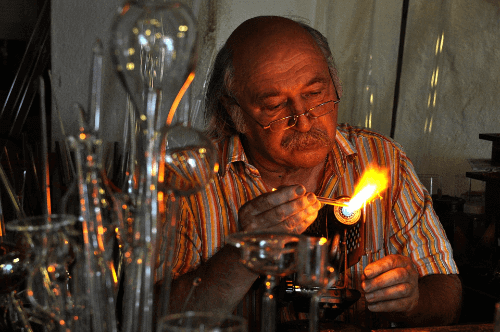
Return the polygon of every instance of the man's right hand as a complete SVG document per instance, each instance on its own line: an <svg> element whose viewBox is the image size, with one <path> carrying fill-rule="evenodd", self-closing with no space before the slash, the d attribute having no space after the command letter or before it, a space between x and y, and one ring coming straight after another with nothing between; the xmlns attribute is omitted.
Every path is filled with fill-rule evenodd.
<svg viewBox="0 0 500 332"><path fill-rule="evenodd" d="M310 224L314 222L321 205L313 193L306 193L305 188L301 185L293 185L291 186L281 187L274 191L263 194L249 201L242 206L239 211L239 220L242 231L267 231L300 234L305 231Z"/></svg>

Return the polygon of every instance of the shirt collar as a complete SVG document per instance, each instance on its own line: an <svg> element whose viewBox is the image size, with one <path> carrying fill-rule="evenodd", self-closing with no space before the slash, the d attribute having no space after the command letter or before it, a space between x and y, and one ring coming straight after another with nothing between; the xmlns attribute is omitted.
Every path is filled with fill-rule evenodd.
<svg viewBox="0 0 500 332"><path fill-rule="evenodd" d="M356 150L353 144L348 140L345 132L337 128L335 140L336 144L334 144L332 151L333 158L329 158L329 165L328 169L330 169L332 173L326 174L327 176L331 176L335 174L339 176L342 176L346 168L346 163L354 161L357 156Z"/></svg>
<svg viewBox="0 0 500 332"><path fill-rule="evenodd" d="M219 165L221 165L219 172L220 176L224 176L228 169L231 163L240 161L244 162L246 166L252 169L256 167L249 164L239 135L234 135L227 139L223 140L216 145L219 151L220 159ZM331 165L333 159L333 168L335 173L341 176L344 172L347 161L352 162L357 156L357 152L354 145L347 138L348 132L338 129L337 127L335 140L336 142L332 150L333 158L328 158Z"/></svg>
<svg viewBox="0 0 500 332"><path fill-rule="evenodd" d="M335 139L339 147L345 155L352 155L357 153L355 146L347 139L348 133L340 128L338 127L337 127Z"/></svg>
<svg viewBox="0 0 500 332"><path fill-rule="evenodd" d="M239 136L240 135L232 135L229 139L225 139L218 143L217 144L217 148L219 152L220 159L219 163L221 166L218 173L223 177L229 168L231 163L241 161L245 163L246 165L251 166L248 162L247 156L246 156L243 145Z"/></svg>

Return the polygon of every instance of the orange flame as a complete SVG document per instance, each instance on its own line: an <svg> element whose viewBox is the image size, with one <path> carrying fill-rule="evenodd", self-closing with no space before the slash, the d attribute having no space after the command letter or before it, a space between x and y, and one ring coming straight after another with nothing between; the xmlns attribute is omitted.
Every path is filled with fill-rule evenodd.
<svg viewBox="0 0 500 332"><path fill-rule="evenodd" d="M389 180L388 169L379 168L378 166L371 166L363 173L359 182L356 186L354 193L346 208L350 211L355 211L361 208L365 204L370 202L384 190L388 187Z"/></svg>

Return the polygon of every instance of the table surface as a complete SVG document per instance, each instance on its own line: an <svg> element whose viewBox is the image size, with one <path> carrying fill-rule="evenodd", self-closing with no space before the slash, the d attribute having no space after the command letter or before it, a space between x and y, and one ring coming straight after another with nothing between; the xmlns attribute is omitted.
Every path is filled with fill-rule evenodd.
<svg viewBox="0 0 500 332"><path fill-rule="evenodd" d="M493 324L486 324L482 323L474 324L469 324L434 327L412 328L395 328L371 330L366 328L359 327L355 325L335 321L326 323L324 322L320 323L320 331L323 332L494 332ZM308 331L308 320L301 320L299 321L289 322L289 324L284 325L277 330L280 332L301 332Z"/></svg>
<svg viewBox="0 0 500 332"><path fill-rule="evenodd" d="M493 332L493 324L473 324L469 325L459 325L436 327L412 328L405 328L385 329L373 330L373 332Z"/></svg>

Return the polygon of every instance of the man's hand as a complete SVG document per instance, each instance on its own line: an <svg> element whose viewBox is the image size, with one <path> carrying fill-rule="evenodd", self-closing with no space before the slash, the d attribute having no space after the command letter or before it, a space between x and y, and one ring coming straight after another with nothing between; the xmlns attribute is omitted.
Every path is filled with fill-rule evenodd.
<svg viewBox="0 0 500 332"><path fill-rule="evenodd" d="M293 185L291 186L281 187L275 191L263 194L249 201L240 208L239 213L239 219L242 231L268 231L301 234L316 218L321 205L313 193L306 193L305 188L301 185Z"/></svg>
<svg viewBox="0 0 500 332"><path fill-rule="evenodd" d="M366 266L362 279L362 287L365 292L365 296L369 310L373 312L390 312L409 313L416 308L419 300L418 273L414 267L410 258L400 255L390 255Z"/></svg>

